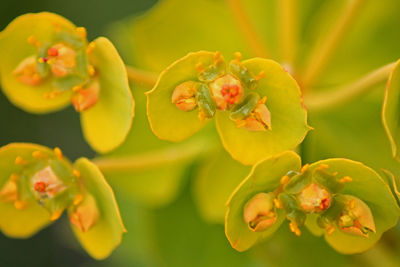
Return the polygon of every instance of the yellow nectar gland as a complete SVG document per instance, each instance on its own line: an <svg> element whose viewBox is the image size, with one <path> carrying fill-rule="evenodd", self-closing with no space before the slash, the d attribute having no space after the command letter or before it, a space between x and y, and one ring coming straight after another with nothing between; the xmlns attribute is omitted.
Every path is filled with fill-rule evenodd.
<svg viewBox="0 0 400 267"><path fill-rule="evenodd" d="M274 195L271 193L259 193L249 200L244 207L244 211L243 215L244 220L248 225L249 229L254 232L261 232L267 229L276 222L277 216L276 212L274 210Z"/></svg>
<svg viewBox="0 0 400 267"><path fill-rule="evenodd" d="M178 108L183 111L191 111L197 107L196 94L196 83L192 81L187 81L177 86L174 90L171 98L171 102Z"/></svg>
<svg viewBox="0 0 400 267"><path fill-rule="evenodd" d="M375 224L372 213L370 209L366 203L359 199L355 197L351 196L347 196L348 200L345 207L342 212L338 221L339 229L344 232L350 234L359 236L368 237L369 232L376 232Z"/></svg>
<svg viewBox="0 0 400 267"><path fill-rule="evenodd" d="M297 196L300 206L305 212L321 212L329 208L332 200L331 195L327 190L314 183L311 183L302 190Z"/></svg>
<svg viewBox="0 0 400 267"><path fill-rule="evenodd" d="M214 100L218 109L225 110L231 107L239 102L243 96L244 90L242 86L240 81L231 75L227 74L217 79L210 84L211 93Z"/></svg>
<svg viewBox="0 0 400 267"><path fill-rule="evenodd" d="M266 100L266 97L263 97L258 103L254 109L245 119L240 120L236 120L236 127L239 128L243 128L249 131L266 131L271 129L271 114L269 110L265 104Z"/></svg>

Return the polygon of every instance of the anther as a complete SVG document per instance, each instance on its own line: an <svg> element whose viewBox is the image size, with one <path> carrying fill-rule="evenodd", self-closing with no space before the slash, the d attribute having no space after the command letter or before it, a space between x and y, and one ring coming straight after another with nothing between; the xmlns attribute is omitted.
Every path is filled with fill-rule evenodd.
<svg viewBox="0 0 400 267"><path fill-rule="evenodd" d="M233 53L235 60L240 61L241 61L242 57L242 54L239 52L234 52L234 55Z"/></svg>
<svg viewBox="0 0 400 267"><path fill-rule="evenodd" d="M96 72L94 66L93 65L89 65L88 70L90 76L94 76Z"/></svg>
<svg viewBox="0 0 400 267"><path fill-rule="evenodd" d="M87 50L86 50L89 55L92 51L93 51L95 47L95 43L94 42L90 42L87 47Z"/></svg>
<svg viewBox="0 0 400 267"><path fill-rule="evenodd" d="M259 80L265 77L266 77L266 72L263 70L259 72L254 78L257 80Z"/></svg>
<svg viewBox="0 0 400 267"><path fill-rule="evenodd" d="M32 35L28 37L27 40L28 43L34 46L39 46L40 44L37 40L35 36Z"/></svg>
<svg viewBox="0 0 400 267"><path fill-rule="evenodd" d="M39 159L45 157L45 155L40 151L35 151L33 152L32 153L32 157L37 158L35 159Z"/></svg>
<svg viewBox="0 0 400 267"><path fill-rule="evenodd" d="M76 31L78 34L79 35L83 38L86 38L87 37L87 33L86 28L82 27L78 27L77 26Z"/></svg>
<svg viewBox="0 0 400 267"><path fill-rule="evenodd" d="M283 208L282 204L276 197L273 201L276 208L280 209Z"/></svg>
<svg viewBox="0 0 400 267"><path fill-rule="evenodd" d="M15 160L15 165L26 165L27 163L21 156L17 156Z"/></svg>
<svg viewBox="0 0 400 267"><path fill-rule="evenodd" d="M301 168L300 173L304 174L302 173L304 173L308 170L310 165L308 164L306 164Z"/></svg>
<svg viewBox="0 0 400 267"><path fill-rule="evenodd" d="M10 176L10 180L14 182L15 182L19 179L19 175L15 174L11 174Z"/></svg>
<svg viewBox="0 0 400 267"><path fill-rule="evenodd" d="M345 176L339 180L342 184L343 183L351 182L354 180L352 178L348 176Z"/></svg>
<svg viewBox="0 0 400 267"><path fill-rule="evenodd" d="M49 48L47 51L47 55L50 56L55 57L59 55L59 50L57 48L53 47Z"/></svg>
<svg viewBox="0 0 400 267"><path fill-rule="evenodd" d="M60 148L56 147L55 146L54 151L55 155L60 159L64 158L63 157L63 154Z"/></svg>
<svg viewBox="0 0 400 267"><path fill-rule="evenodd" d="M53 221L57 220L62 214L63 210L60 210L56 211L51 214L50 220Z"/></svg>
<svg viewBox="0 0 400 267"><path fill-rule="evenodd" d="M19 210L21 210L25 208L26 207L26 203L22 201L18 200L17 199L14 203L14 207Z"/></svg>
<svg viewBox="0 0 400 267"><path fill-rule="evenodd" d="M289 227L292 232L297 236L300 236L301 234L301 232L296 223L292 221L291 223L290 221Z"/></svg>
<svg viewBox="0 0 400 267"><path fill-rule="evenodd" d="M286 175L282 177L280 181L280 182L282 185L286 184L289 180L290 179L289 176Z"/></svg>
<svg viewBox="0 0 400 267"><path fill-rule="evenodd" d="M75 205L75 206L81 203L84 197L83 194L77 194L74 199L73 201L73 205Z"/></svg>
<svg viewBox="0 0 400 267"><path fill-rule="evenodd" d="M78 170L74 169L73 171L73 175L78 178L81 176L80 172Z"/></svg>

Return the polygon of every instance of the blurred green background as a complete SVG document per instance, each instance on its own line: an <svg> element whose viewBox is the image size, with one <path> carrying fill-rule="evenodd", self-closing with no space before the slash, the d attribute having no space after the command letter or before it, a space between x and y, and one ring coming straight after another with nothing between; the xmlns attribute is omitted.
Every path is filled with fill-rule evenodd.
<svg viewBox="0 0 400 267"><path fill-rule="evenodd" d="M396 229L389 231L374 249L361 255L345 256L337 253L327 245L322 238L313 237L305 230L300 238L293 237L286 224L268 241L245 253L239 253L232 249L225 237L222 225L208 223L201 217L192 191L198 163L190 164L185 170L183 179L179 182L179 193L168 206L150 208L129 198L122 188L114 187L123 218L128 231L124 236L121 246L106 260L100 262L92 260L80 247L70 230L66 216L27 240L10 239L0 234L0 266L183 266L336 266L399 266L400 231ZM169 1L180 4L179 8L173 4L163 6L170 11L158 20L157 14L152 14L124 33L122 27L109 36L115 42L126 62L153 71L158 71L186 53L200 49L221 50L228 59L233 51L241 50L245 57L254 56L237 32L232 19L222 2L218 0L201 0L198 7L193 1ZM389 146L382 129L380 119L381 92L364 97L355 105L348 105L334 113L310 114L310 124L317 129L309 134L303 146L302 155L306 163L329 157L347 157L365 162L376 169L385 167L400 174L400 167L391 160ZM358 77L364 73L398 58L400 41L398 33L400 19L396 13L400 5L397 0L385 0L372 2L338 52L317 87L331 87ZM34 115L26 113L11 105L4 95L0 93L0 146L12 142L32 142L52 147L59 146L71 160L84 156L92 158L95 154L83 139L79 119L72 107L47 115ZM62 15L77 25L87 27L89 40L100 35L108 35L110 24L144 12L156 4L156 0L125 0L51 1L47 0L23 1L2 0L0 4L0 30L17 16L29 12L50 11ZM302 0L298 19L301 25L298 60L300 67L312 45L327 28L325 24L317 21L323 17L331 22L337 14L336 5L342 5L345 0L332 0L332 6L327 5L320 10L323 1L313 0ZM246 0L253 19L272 52L272 58L279 61L279 45L275 42L277 22L273 1ZM140 95L142 89L133 87L133 92ZM141 97L135 94L136 102L144 101ZM143 113L134 119L145 120ZM123 147L116 152L125 152ZM265 9L270 16L265 15Z"/></svg>

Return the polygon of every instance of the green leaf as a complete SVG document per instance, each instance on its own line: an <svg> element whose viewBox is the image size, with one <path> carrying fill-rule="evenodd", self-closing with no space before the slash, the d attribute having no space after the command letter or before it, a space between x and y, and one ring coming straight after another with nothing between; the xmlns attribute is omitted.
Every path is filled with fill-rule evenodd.
<svg viewBox="0 0 400 267"><path fill-rule="evenodd" d="M0 66L1 83L3 91L12 103L25 111L35 113L46 113L62 109L70 103L71 92L64 92L54 98L47 98L43 95L54 90L51 79L42 82L34 87L24 84L17 80L13 72L18 65L25 59L33 55L37 54L37 47L28 43L28 38L33 35L38 41L51 40L56 34L56 29L55 24L67 31L73 31L76 27L70 22L62 17L52 13L42 12L42 13L22 15L13 20L0 35L0 53L1 57Z"/></svg>
<svg viewBox="0 0 400 267"><path fill-rule="evenodd" d="M95 105L81 113L81 121L84 135L89 144L97 151L101 153L109 152L119 146L125 139L130 129L134 112L134 101L131 94L128 82L125 66L117 51L109 40L103 37L99 37L94 42L95 46L92 52L89 56L90 61L93 65L98 73L98 78L100 86L100 93L98 101Z"/></svg>
<svg viewBox="0 0 400 267"><path fill-rule="evenodd" d="M275 232L279 227L285 218L284 214L281 209L277 210L278 216L277 220L270 228L263 232L254 232L249 229L243 218L243 209L248 200L258 193L263 192L267 193L273 191L279 187L280 183L280 179L290 171L298 171L301 166L301 161L299 156L293 152L287 151L273 157L271 157L255 165L249 175L235 190L232 194L228 203L228 209L226 214L225 227L225 231L228 239L233 248L239 251L243 251L248 249L256 243L265 239Z"/></svg>
<svg viewBox="0 0 400 267"><path fill-rule="evenodd" d="M218 151L217 151L209 158L205 158L200 166L193 185L195 201L201 214L205 220L211 223L224 223L224 221L226 210L226 202L233 191L247 175L252 167L243 165L236 161L221 147Z"/></svg>
<svg viewBox="0 0 400 267"><path fill-rule="evenodd" d="M183 140L189 137L198 131L206 125L207 120L202 121L198 117L198 110L186 111L182 111L173 104L171 100L172 95L176 87L184 82L192 80L196 82L199 72L196 67L200 63L205 67L212 64L216 53L201 51L199 52L191 53L175 62L160 74L158 81L152 90L147 93L148 99L147 113L152 130L160 139L178 142Z"/></svg>
<svg viewBox="0 0 400 267"><path fill-rule="evenodd" d="M77 227L72 226L73 231L82 245L91 256L97 259L103 259L109 256L114 249L120 244L122 235L125 231L119 212L119 210L112 190L97 166L85 158L79 158L74 164L74 168L80 172L81 180L86 190L86 194L90 194L95 200L99 213L99 217L97 221L88 231L84 232L80 231Z"/></svg>
<svg viewBox="0 0 400 267"><path fill-rule="evenodd" d="M382 119L385 130L390 142L392 151L393 157L399 158L399 152L398 148L400 141L400 130L399 126L400 118L400 79L400 59L396 64L391 73L389 77L385 92L382 114Z"/></svg>
<svg viewBox="0 0 400 267"><path fill-rule="evenodd" d="M380 238L383 233L396 225L400 214L400 210L394 197L389 187L379 175L370 168L358 162L345 159L330 159L317 162L310 165L310 170L317 168L320 164L325 164L329 166L329 172L338 172L338 177L349 176L354 180L345 184L344 189L339 193L357 197L368 205L372 213L376 228L376 233L369 233L368 237L358 236L345 233L337 228L331 235L325 234L326 241L337 251L344 254L350 254L359 253L367 250L373 246ZM316 224L306 224L313 233L317 233Z"/></svg>
<svg viewBox="0 0 400 267"><path fill-rule="evenodd" d="M257 58L243 61L243 64L254 76L262 71L266 73L266 77L259 79L259 85L256 90L260 95L260 97L267 96L266 105L271 113L271 129L266 131L259 132L249 131L245 129L236 127L234 121L230 120L228 113L218 112L216 117L218 130L225 148L234 158L244 164L251 165L262 159L287 150L292 149L301 143L310 128L307 124L307 114L302 102L300 90L295 80L277 63L271 60Z"/></svg>

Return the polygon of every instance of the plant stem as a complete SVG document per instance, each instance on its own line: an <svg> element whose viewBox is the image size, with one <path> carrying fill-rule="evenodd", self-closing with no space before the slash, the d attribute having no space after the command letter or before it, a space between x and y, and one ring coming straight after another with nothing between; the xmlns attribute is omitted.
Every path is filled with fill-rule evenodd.
<svg viewBox="0 0 400 267"><path fill-rule="evenodd" d="M295 58L298 39L298 21L296 16L297 4L297 0L279 0L277 4L278 4L278 17L279 21L278 24L281 25L281 29L279 32L280 44L282 56L282 62L289 63L293 65Z"/></svg>
<svg viewBox="0 0 400 267"><path fill-rule="evenodd" d="M153 87L157 81L158 75L153 73L138 69L135 68L131 66L126 66L126 68L128 76L129 81L135 83L139 83L145 86L149 87Z"/></svg>
<svg viewBox="0 0 400 267"><path fill-rule="evenodd" d="M205 140L198 140L181 144L172 145L162 149L150 151L141 154L128 156L99 157L92 160L104 173L127 171L135 171L149 169L156 166L171 164L176 162L185 161L193 159L201 154L205 154L214 148L211 144Z"/></svg>
<svg viewBox="0 0 400 267"><path fill-rule="evenodd" d="M316 112L314 111L328 110L348 102L357 97L370 91L375 88L374 86L388 79L389 75L393 68L396 63L395 62L386 65L378 69L371 72L360 79L347 85L335 88L328 91L317 93L310 93L305 95L305 103L307 108L311 111Z"/></svg>
<svg viewBox="0 0 400 267"><path fill-rule="evenodd" d="M265 45L261 37L257 32L246 13L244 12L244 8L240 0L226 0L228 5L230 8L237 22L239 27L248 43L251 49L252 49L256 56L267 58L269 54Z"/></svg>
<svg viewBox="0 0 400 267"><path fill-rule="evenodd" d="M321 44L317 43L311 51L308 59L304 67L304 71L301 75L301 82L302 88L308 89L313 86L313 84L330 59L332 57L338 46L338 45L347 32L347 31L354 20L360 8L359 8L364 1L362 0L349 0L347 5L344 9L340 17L335 25L333 25L333 28L327 31L324 39Z"/></svg>

